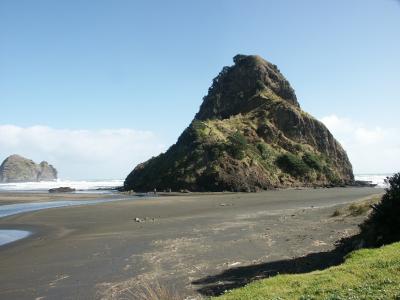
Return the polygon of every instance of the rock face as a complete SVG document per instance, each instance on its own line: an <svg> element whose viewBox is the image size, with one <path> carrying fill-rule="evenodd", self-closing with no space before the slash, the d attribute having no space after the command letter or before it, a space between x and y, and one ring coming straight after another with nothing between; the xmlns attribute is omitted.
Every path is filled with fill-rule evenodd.
<svg viewBox="0 0 400 300"><path fill-rule="evenodd" d="M352 168L346 153L324 125L301 109L294 91L277 67L258 56L236 55L233 66L223 68L219 75L215 78L194 119L175 144L164 153L137 166L127 177L124 184L124 189L139 191L159 190L222 191L254 191L279 187L341 185L354 183Z"/></svg>
<svg viewBox="0 0 400 300"><path fill-rule="evenodd" d="M0 167L0 182L4 183L13 182L30 182L45 181L49 181L57 179L57 170L51 165L50 165L45 161L43 161L39 164L37 164L31 160L30 160L18 155L11 155L4 160Z"/></svg>

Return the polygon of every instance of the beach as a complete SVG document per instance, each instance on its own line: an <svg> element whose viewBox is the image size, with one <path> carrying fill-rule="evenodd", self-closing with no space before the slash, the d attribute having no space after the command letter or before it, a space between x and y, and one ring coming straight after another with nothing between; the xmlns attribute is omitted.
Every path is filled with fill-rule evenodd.
<svg viewBox="0 0 400 300"><path fill-rule="evenodd" d="M228 276L230 270L240 267L248 267L250 272L265 264L288 260L334 249L338 240L356 233L364 216L346 217L331 217L337 208L384 192L376 188L323 188L317 189L294 189L247 193L182 194L178 196L130 198L124 194L124 200L90 205L48 209L0 218L0 229L30 230L33 234L26 238L0 247L0 299L112 299L135 290L135 286L140 282L155 281L175 289L182 295L196 297L220 292L219 282L224 281L237 284L250 278L238 278L237 274ZM53 195L38 193L1 192L0 205L25 202L34 202L54 200L103 199L111 196L106 194L77 194ZM228 283L223 287L230 287Z"/></svg>

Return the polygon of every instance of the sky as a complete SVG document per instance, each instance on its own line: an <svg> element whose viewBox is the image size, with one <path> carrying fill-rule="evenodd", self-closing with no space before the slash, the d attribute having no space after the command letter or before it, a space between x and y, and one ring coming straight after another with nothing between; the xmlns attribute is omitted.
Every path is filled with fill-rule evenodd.
<svg viewBox="0 0 400 300"><path fill-rule="evenodd" d="M400 109L400 58L400 0L274 1L259 0L157 1L99 0L87 1L0 0L0 161L14 152L38 161L46 160L55 165L62 179L101 179L124 178L136 164L166 150L193 119L213 79L224 66L233 64L232 57L238 54L258 54L278 66L295 90L302 108L326 124L348 153L355 173L387 173L400 171L400 122L398 116Z"/></svg>

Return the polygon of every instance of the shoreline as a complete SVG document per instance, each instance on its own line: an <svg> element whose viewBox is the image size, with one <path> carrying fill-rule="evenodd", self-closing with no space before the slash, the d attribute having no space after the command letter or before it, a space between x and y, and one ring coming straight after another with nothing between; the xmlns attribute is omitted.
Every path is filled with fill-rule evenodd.
<svg viewBox="0 0 400 300"><path fill-rule="evenodd" d="M52 193L41 191L0 191L0 205L16 204L21 203L43 202L56 201L69 201L90 200L94 200L110 198L117 198L125 196L119 193L61 193Z"/></svg>
<svg viewBox="0 0 400 300"><path fill-rule="evenodd" d="M139 192L119 191L118 188L94 190L78 190L74 192L60 193L51 193L46 190L0 190L0 206L4 205L22 203L55 201L63 201L96 200L101 199L129 197L133 196L138 198L147 197L185 197L229 195L244 194L256 194L268 192L286 191L293 190L319 190L363 188L374 188L378 190L383 190L383 187L376 186L345 185L347 186L310 186L288 187L275 188L267 190L261 190L253 192L234 192L230 191L212 192L193 192L189 191L181 192L174 191L170 192L161 191L155 193L151 191L149 192Z"/></svg>

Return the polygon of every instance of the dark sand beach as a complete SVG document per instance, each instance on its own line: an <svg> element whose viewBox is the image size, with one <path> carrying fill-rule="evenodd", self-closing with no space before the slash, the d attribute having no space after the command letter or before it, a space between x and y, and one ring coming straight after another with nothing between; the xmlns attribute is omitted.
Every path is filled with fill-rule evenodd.
<svg viewBox="0 0 400 300"><path fill-rule="evenodd" d="M145 281L156 281L178 290L181 294L196 297L220 292L222 282L229 282L223 287L233 287L258 277L262 268L265 274L281 271L282 265L276 262L287 262L287 268L292 268L293 259L309 254L332 250L339 239L354 234L363 217L331 217L336 208L381 193L382 189L366 188L331 188L269 191L260 193L210 194L135 199L85 206L49 209L1 218L0 229L20 229L33 231L33 235L25 239L0 247L0 299L109 299L133 292L136 284ZM55 199L54 195L35 193L0 193L0 205L28 201L47 201ZM70 199L96 199L110 195L94 195L71 194L60 196Z"/></svg>

